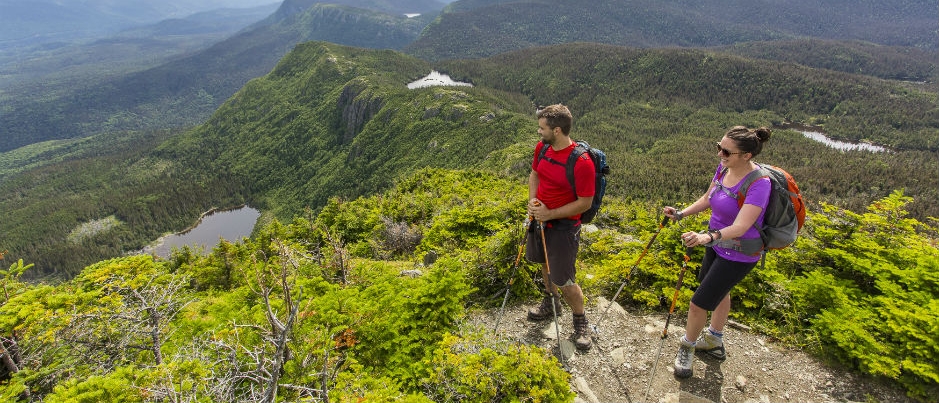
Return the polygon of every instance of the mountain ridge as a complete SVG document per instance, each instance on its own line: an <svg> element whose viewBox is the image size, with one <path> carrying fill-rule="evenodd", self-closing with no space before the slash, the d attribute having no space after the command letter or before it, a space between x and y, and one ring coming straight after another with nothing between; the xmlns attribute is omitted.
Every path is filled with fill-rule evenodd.
<svg viewBox="0 0 939 403"><path fill-rule="evenodd" d="M778 39L770 16L755 13L763 22L752 28L747 21L723 20L711 8L722 3L653 2L643 0L597 1L594 9L566 3L557 5L566 23L541 23L529 10L544 7L540 1L458 1L447 4L426 0L401 3L373 0L349 0L330 3L352 8L333 7L307 0L290 0L281 4L276 12L251 28L198 53L151 69L114 78L100 85L78 87L61 95L53 93L36 96L10 94L4 102L5 113L0 114L0 126L7 137L0 147L1 152L38 141L82 137L109 130L134 130L190 126L200 122L247 81L267 73L285 53L297 43L307 40L323 40L345 45L397 49L428 60L487 56L497 52L527 47L578 41L609 43L621 46L708 46L764 39ZM905 0L895 4L897 21L914 21L896 29L877 30L899 36L910 30L919 31L926 16L922 0ZM882 69L891 77L920 77L930 73L918 56L911 68ZM784 21L817 18L818 4L786 11ZM838 21L858 21L852 25L868 26L869 16L853 17L850 11L834 9ZM429 9L433 11L414 18L403 18L403 12ZM884 14L884 4L868 5L868 12ZM791 29L791 36L806 35L804 24ZM769 14L782 13L780 5L773 5ZM544 32L545 27L557 27L557 32ZM754 9L752 4L734 12ZM398 15L374 14L384 10ZM437 17L437 9L450 10ZM934 69L927 79L935 81ZM904 62L903 57L891 56L894 60Z"/></svg>
<svg viewBox="0 0 939 403"><path fill-rule="evenodd" d="M325 4L318 4L310 8L297 10L282 6L270 17L200 52L142 71L115 78L107 82L69 92L58 98L12 103L9 111L0 115L0 127L5 129L6 140L0 146L0 153L37 141L83 137L105 130L136 130L198 125L226 99L251 79L264 75L297 43L320 37L353 46L384 48L401 47L419 34L425 23L421 18L411 18Z"/></svg>
<svg viewBox="0 0 939 403"><path fill-rule="evenodd" d="M897 45L936 49L935 21L939 14L933 4L924 0L903 0L898 3L870 2L860 6L849 0L822 3L804 0L768 1L739 1L713 0L699 1L611 0L591 1L589 7L569 2L556 3L545 0L519 0L467 1L453 2L419 39L405 49L408 53L431 60L471 57L483 57L531 46L547 45L577 41L595 42L634 47L708 47L742 42L789 39L808 37L827 39L867 41L887 45ZM473 41L464 41L458 32L471 32ZM550 13L532 13L531 10L551 10Z"/></svg>

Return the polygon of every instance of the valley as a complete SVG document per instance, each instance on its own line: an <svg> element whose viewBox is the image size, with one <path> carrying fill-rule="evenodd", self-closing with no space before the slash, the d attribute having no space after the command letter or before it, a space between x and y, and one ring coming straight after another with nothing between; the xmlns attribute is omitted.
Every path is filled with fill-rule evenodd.
<svg viewBox="0 0 939 403"><path fill-rule="evenodd" d="M751 326L733 337L744 355L722 367L703 363L704 377L685 385L672 381L663 352L654 386L660 401L850 400L935 402L937 369L933 352L935 317L939 192L939 71L935 4L926 0L786 2L607 0L584 4L543 0L287 1L239 9L212 9L187 17L137 23L89 42L28 48L0 45L0 254L7 297L0 303L0 344L20 361L0 361L0 396L10 401L72 401L89 389L126 401L162 401L172 396L223 401L327 400L325 394L378 401L476 401L486 396L545 396L542 401L570 401L584 373L610 384L629 374L627 402L639 397L654 338L642 337L670 297L680 250L670 227L619 301L630 312L617 319L617 328L631 335L602 348L636 344L643 352L625 363L598 351L579 357L575 372L556 367L549 340L524 329L522 306L538 296L530 267L509 274L537 127L535 106L563 102L575 113L573 137L606 151L612 171L596 233L585 235L582 255L588 299L606 295L628 269L663 205L685 206L702 193L718 160L712 146L729 126L772 127L772 138L757 161L784 167L796 178L809 206L810 222L797 247L779 252L735 294L735 318ZM253 236L192 250L154 252L152 240L180 232L216 206L246 206ZM491 295L512 286L511 331L497 336L471 326L492 319ZM622 390L590 381L601 402L619 398ZM795 369L773 380L772 362L794 362ZM691 284L676 295L681 310L690 295ZM522 368L541 382L515 382ZM705 222L685 222L684 228L698 230ZM486 391L487 379L503 383ZM175 383L197 385L182 392Z"/></svg>

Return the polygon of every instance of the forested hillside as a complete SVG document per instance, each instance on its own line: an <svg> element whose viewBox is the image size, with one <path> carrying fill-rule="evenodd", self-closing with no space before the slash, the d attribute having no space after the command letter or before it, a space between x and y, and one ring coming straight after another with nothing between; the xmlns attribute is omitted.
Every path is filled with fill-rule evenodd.
<svg viewBox="0 0 939 403"><path fill-rule="evenodd" d="M795 40L740 43L735 45L718 47L717 50L749 58L762 59L799 64L804 66L895 80L911 81L927 85L934 93L939 77L939 66L937 62L937 49L926 50L921 48L878 45L866 42L848 41L834 41L815 39Z"/></svg>
<svg viewBox="0 0 939 403"><path fill-rule="evenodd" d="M282 218L297 214L306 207L320 208L330 197L353 198L388 186L400 175L428 166L455 168L486 165L500 168L508 151L521 161L528 148L517 146L531 134L530 103L524 95L485 88L441 87L409 91L406 84L428 74L432 67L427 62L392 51L375 51L337 46L321 42L310 42L298 46L267 76L254 80L222 106L207 122L191 132L172 138L156 150L154 157L198 167L202 172L227 172L243 179L252 196L250 201Z"/></svg>
<svg viewBox="0 0 939 403"><path fill-rule="evenodd" d="M450 4L437 20L424 31L419 39L406 48L406 52L432 60L488 56L528 47L580 41L639 47L705 47L755 41L786 40L809 37L822 39L857 40L885 45L937 49L935 27L939 12L932 1L924 0L870 1L838 0L834 1L790 0L734 1L720 0L597 0L586 2L558 2L546 0L463 0Z"/></svg>
<svg viewBox="0 0 939 403"><path fill-rule="evenodd" d="M198 128L169 138L153 152L135 151L133 160L110 156L120 164L102 163L92 155L68 158L68 165L39 169L0 183L0 208L18 218L0 222L0 243L13 257L41 263L34 272L70 276L89 263L121 251L137 250L163 233L187 227L178 223L186 217L171 217L153 212L191 211L191 220L207 209L249 203L284 221L308 208L319 209L331 197L353 198L386 188L397 178L424 166L452 168L485 167L524 178L535 133L534 105L562 102L571 106L576 116L574 135L606 150L612 170L609 193L625 198L650 203L687 204L702 192L714 167L713 143L731 125L768 126L791 121L822 124L833 136L847 138L854 134L899 148L887 153L843 152L828 148L793 131L778 130L759 160L786 167L798 180L810 204L824 201L855 210L900 189L915 200L907 207L914 217L939 216L935 171L908 167L935 166L936 96L871 78L698 50L645 50L585 44L538 48L486 59L433 64L393 51L378 51L314 42L300 45L267 76L252 81ZM64 243L72 228L114 215L121 223L143 214L153 220L96 235L89 245L110 245L105 249ZM429 73L435 67L477 86L408 90L406 84ZM34 155L22 155L18 161L40 161L61 152L37 147ZM101 194L111 195L111 203L100 203ZM182 210L159 208L178 204Z"/></svg>
<svg viewBox="0 0 939 403"><path fill-rule="evenodd" d="M776 141L767 146L761 160L791 169L812 202L824 200L857 209L895 189L905 189L917 199L912 208L918 217L936 216L939 211L933 209L936 180L933 170L911 171L910 166L934 166L939 134L935 94L871 78L806 68L798 65L745 59L715 52L692 50L642 50L600 45L563 45L508 53L488 59L453 61L439 64L456 78L483 86L524 93L540 105L562 100L581 116L575 134L609 151L614 177L612 192L643 200L689 201L711 174L710 145L728 127L736 124L773 126L790 121L823 125L829 136L850 140L865 140L898 148L890 153L839 152L796 134L777 131ZM696 174L675 176L675 172L689 172Z"/></svg>

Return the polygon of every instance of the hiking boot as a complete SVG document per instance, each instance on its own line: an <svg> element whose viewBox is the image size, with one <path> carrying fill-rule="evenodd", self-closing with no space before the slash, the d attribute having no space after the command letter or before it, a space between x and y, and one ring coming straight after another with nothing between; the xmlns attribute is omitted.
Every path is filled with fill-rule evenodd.
<svg viewBox="0 0 939 403"><path fill-rule="evenodd" d="M556 314L560 316L562 311L561 308L560 298L556 296L553 299L551 295L546 295L543 299L539 306L533 308L528 311L528 319L534 321L539 321L551 318ZM554 302L555 311L552 311L552 299Z"/></svg>
<svg viewBox="0 0 939 403"><path fill-rule="evenodd" d="M723 338L713 334L708 330L704 330L702 334L695 343L695 352L705 354L715 359L722 361L726 359L726 353L722 339Z"/></svg>
<svg viewBox="0 0 939 403"><path fill-rule="evenodd" d="M585 314L579 315L573 314L573 326L574 330L573 337L573 341L577 349L582 350L590 350L592 343L592 341L587 319Z"/></svg>
<svg viewBox="0 0 939 403"><path fill-rule="evenodd" d="M692 366L693 362L693 357L695 349L695 344L688 341L683 336L680 341L680 345L674 363L674 376L679 379L683 379L690 378L693 374L693 370Z"/></svg>

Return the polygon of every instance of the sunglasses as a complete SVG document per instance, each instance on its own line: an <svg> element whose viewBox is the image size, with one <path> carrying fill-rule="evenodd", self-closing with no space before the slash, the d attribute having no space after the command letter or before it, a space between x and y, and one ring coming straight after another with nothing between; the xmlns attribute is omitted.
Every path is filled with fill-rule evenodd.
<svg viewBox="0 0 939 403"><path fill-rule="evenodd" d="M720 143L716 143L717 150L718 152L725 157L729 157L731 155L740 154L744 154L748 152L742 152L744 151L736 152L731 152L728 150L722 147Z"/></svg>

